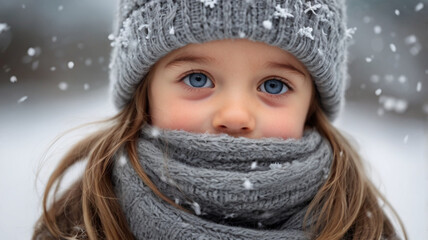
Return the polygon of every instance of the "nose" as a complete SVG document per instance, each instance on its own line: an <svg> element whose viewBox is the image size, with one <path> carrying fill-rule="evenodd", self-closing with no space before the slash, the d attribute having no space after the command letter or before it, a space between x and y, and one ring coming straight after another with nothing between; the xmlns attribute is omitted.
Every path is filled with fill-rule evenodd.
<svg viewBox="0 0 428 240"><path fill-rule="evenodd" d="M215 114L212 121L212 125L216 132L223 133L236 136L237 135L247 135L251 134L254 130L255 126L255 117L252 113L251 106L247 100L243 99L238 99L235 95L235 98L223 99L222 103L219 105L218 109Z"/></svg>

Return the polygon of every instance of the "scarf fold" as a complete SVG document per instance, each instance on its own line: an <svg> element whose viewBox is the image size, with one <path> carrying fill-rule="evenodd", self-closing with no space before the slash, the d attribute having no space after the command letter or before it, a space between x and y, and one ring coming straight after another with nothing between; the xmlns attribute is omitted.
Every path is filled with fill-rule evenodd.
<svg viewBox="0 0 428 240"><path fill-rule="evenodd" d="M315 130L305 130L302 139L293 139L265 138L261 139L237 138L224 134L210 134L192 133L180 130L163 130L150 126L146 126L142 129L137 146L139 161L143 169L161 192L191 213L180 210L159 198L146 186L132 167L126 156L119 157L114 167L112 179L116 194L124 212L131 230L137 240L148 239L310 239L309 235L302 230L303 221L308 205L328 177L333 156L330 144Z"/></svg>

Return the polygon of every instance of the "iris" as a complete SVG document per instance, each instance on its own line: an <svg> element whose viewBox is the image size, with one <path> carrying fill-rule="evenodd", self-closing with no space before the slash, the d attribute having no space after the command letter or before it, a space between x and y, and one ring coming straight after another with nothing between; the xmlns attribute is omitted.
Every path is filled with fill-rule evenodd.
<svg viewBox="0 0 428 240"><path fill-rule="evenodd" d="M279 80L273 79L272 80L268 80L263 83L260 88L261 90L270 94L276 94L285 93L287 90L288 92L288 86L287 88L286 84Z"/></svg>
<svg viewBox="0 0 428 240"><path fill-rule="evenodd" d="M183 81L188 85L192 87L198 88L207 87L211 87L212 85L212 83L205 74L199 73L194 73L187 75Z"/></svg>

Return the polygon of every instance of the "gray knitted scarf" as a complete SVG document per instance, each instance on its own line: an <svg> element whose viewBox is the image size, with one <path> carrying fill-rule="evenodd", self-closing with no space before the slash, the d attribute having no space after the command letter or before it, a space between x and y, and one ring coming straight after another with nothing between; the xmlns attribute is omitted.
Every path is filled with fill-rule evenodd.
<svg viewBox="0 0 428 240"><path fill-rule="evenodd" d="M185 212L167 203L154 194L143 182L124 156L120 157L114 166L112 178L116 193L132 232L137 239L254 239L310 239L309 235L302 230L304 216L308 205L328 176L332 159L332 151L329 143L316 130L305 130L304 135L301 139L291 139L267 138L259 139L237 138L224 134L206 134L192 133L179 130L162 130L147 125L142 129L137 148L141 166L162 193L189 211Z"/></svg>

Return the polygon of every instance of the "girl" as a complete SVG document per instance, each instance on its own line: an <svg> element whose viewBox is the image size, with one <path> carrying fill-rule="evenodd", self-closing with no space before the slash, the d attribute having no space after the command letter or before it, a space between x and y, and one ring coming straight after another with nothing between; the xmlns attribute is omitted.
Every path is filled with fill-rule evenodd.
<svg viewBox="0 0 428 240"><path fill-rule="evenodd" d="M276 1L168 0L121 0L111 67L112 96L119 111L117 115L107 120L104 128L75 145L62 160L50 178L45 191L42 215L37 224L33 239L327 239L397 239L397 233L378 201L386 201L365 175L360 157L345 138L331 124L337 115L343 102L347 45L350 31L346 29L345 7L342 0L317 0L313 1L291 0ZM80 161L88 161L82 177L56 200L55 193L63 176L71 166ZM55 189L52 205L47 204L51 189Z"/></svg>

